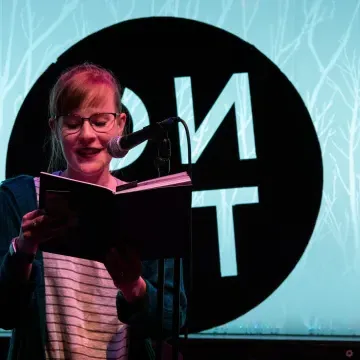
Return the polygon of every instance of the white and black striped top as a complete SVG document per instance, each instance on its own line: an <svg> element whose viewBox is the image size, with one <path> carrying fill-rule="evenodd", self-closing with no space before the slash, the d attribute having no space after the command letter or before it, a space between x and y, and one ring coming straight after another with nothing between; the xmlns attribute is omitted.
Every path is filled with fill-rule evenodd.
<svg viewBox="0 0 360 360"><path fill-rule="evenodd" d="M46 346L46 359L73 359L77 360L88 359L119 359L126 360L128 356L128 336L127 325L121 323L118 319L116 305L117 290L108 272L102 263L43 252L46 302L46 319L48 334L48 340ZM39 199L39 178L35 178L36 193Z"/></svg>

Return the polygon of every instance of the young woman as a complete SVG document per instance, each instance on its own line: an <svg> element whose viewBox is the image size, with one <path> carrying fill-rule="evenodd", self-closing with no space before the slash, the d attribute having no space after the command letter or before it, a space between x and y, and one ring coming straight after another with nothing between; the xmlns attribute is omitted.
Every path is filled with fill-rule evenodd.
<svg viewBox="0 0 360 360"><path fill-rule="evenodd" d="M39 244L50 238L53 234L66 228L65 220L52 217L38 208L39 179L24 175L3 181L0 190L0 255L2 259L0 271L0 327L13 330L8 359L132 359L151 358L152 352L150 338L156 334L155 322L157 297L157 261L140 262L139 258L128 250L126 254L110 251L104 264L97 262L38 251ZM102 185L114 189L123 182L111 174L109 167L111 158L106 149L109 139L124 132L127 117L121 110L121 93L119 84L110 72L98 66L83 64L66 71L57 81L50 94L50 125L52 137L52 148L51 167L63 156L67 165L63 171L55 171L57 175ZM172 261L165 261L164 328L171 331L173 293L173 274ZM186 296L181 282L181 325L185 322L186 306Z"/></svg>

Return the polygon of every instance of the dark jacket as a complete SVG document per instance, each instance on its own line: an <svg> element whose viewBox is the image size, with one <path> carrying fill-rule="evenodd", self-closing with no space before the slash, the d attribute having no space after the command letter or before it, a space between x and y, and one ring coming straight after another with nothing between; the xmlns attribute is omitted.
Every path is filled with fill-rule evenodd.
<svg viewBox="0 0 360 360"><path fill-rule="evenodd" d="M36 258L33 263L30 280L24 281L18 273L16 261L9 254L9 246L12 239L18 235L23 215L37 208L37 201L33 177L24 175L3 181L0 187L0 322L0 327L7 330L12 330L8 359L45 359L45 345L47 334L45 308L45 293L42 252L38 251ZM116 300L117 308L121 310L119 320L130 325L130 341L129 358L134 359L152 359L154 355L150 339L156 336L155 320L157 304L157 261L144 261L142 275L147 285L147 292L145 297L136 303L128 304L119 291ZM164 309L164 330L171 331L172 321L173 293L173 260L165 260ZM180 311L181 325L185 323L186 311L186 298L182 279L181 278Z"/></svg>

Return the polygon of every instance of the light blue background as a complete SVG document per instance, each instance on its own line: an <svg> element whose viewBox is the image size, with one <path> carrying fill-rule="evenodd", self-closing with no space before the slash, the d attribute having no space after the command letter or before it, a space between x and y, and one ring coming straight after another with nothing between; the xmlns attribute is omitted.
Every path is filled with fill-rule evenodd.
<svg viewBox="0 0 360 360"><path fill-rule="evenodd" d="M68 48L86 36L103 28L128 19L152 16L174 16L194 19L220 27L250 42L272 60L291 80L304 100L314 122L320 141L323 154L325 180L322 205L315 231L306 252L293 272L274 294L252 311L226 325L207 331L216 334L226 334L360 335L360 251L359 222L360 148L360 0L200 0L151 0L69 0L59 1L37 0L0 0L0 179L5 179L5 163L8 140L17 112L30 88L42 72Z"/></svg>

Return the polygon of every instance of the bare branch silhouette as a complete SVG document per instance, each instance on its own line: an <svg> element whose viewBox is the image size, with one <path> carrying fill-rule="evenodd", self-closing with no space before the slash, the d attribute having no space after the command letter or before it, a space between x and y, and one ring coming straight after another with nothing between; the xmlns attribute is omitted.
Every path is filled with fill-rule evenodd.
<svg viewBox="0 0 360 360"><path fill-rule="evenodd" d="M123 2L120 0L114 1L116 0L106 0L105 2L108 8L109 8L113 18L116 23L127 20L131 18L134 12L136 2L135 0L131 0L131 5L127 12L124 15L123 6Z"/></svg>
<svg viewBox="0 0 360 360"><path fill-rule="evenodd" d="M64 20L66 18L67 18L76 7L79 0L70 0L65 2L60 13L58 18L43 32L38 36L36 40L32 41L31 45L26 51L22 58L20 63L17 67L17 69L15 73L9 81L9 71L11 60L11 56L7 57L7 62L5 68L5 84L1 92L2 97L4 98L8 92L14 85L14 84L18 79L23 70L23 68L34 50L47 39ZM9 40L9 46L13 45Z"/></svg>
<svg viewBox="0 0 360 360"><path fill-rule="evenodd" d="M0 128L3 140L1 144L0 152L6 151L7 140L10 135L11 127L10 123L4 123L4 116L6 108L14 111L9 113L16 114L26 94L44 66L50 59L45 57L51 53L47 51L42 58L41 65L33 60L37 52L49 39L53 34L64 22L77 7L79 0L66 0L60 3L61 8L55 19L47 26L44 25L44 18L35 16L35 13L32 8L33 3L29 0L23 0L21 3L17 0L13 0L9 8L10 12L10 18L8 30L8 36L4 36L2 46L5 50L5 58L1 57L0 76ZM25 40L26 45L22 54L14 59L15 50L15 46ZM16 94L12 93L15 86L17 87ZM10 91L12 100L8 101ZM0 177L3 178L5 174L1 173ZM23 31L15 32L19 29ZM4 168L0 170L3 172Z"/></svg>
<svg viewBox="0 0 360 360"><path fill-rule="evenodd" d="M320 73L320 78L313 91L308 105L311 113L313 109L317 100L320 90L323 86L327 79L330 72L336 64L340 56L344 50L347 44L356 18L360 7L360 2L358 2L354 10L352 17L349 22L348 26L340 42L339 46L330 58L330 60L325 66L320 59L317 51L314 45L314 32L317 24L323 21L325 10L320 11L323 0L319 0L313 3L312 1L312 6L308 13L308 14L312 16L312 20L308 34L308 45L313 56L318 66Z"/></svg>

